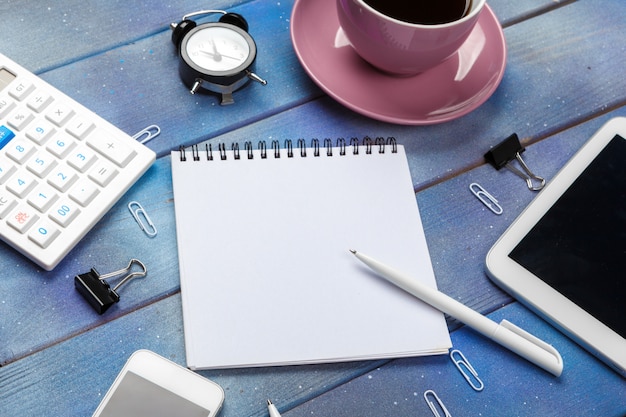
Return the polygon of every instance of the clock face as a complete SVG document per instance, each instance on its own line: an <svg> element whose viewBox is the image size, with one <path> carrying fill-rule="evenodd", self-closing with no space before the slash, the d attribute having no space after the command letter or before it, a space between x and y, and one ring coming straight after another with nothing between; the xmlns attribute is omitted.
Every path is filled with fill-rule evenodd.
<svg viewBox="0 0 626 417"><path fill-rule="evenodd" d="M240 67L247 61L250 56L251 52L250 44L243 34L234 28L218 24L197 27L191 31L186 42L183 42L186 54L195 66L213 72L226 72L231 71Z"/></svg>

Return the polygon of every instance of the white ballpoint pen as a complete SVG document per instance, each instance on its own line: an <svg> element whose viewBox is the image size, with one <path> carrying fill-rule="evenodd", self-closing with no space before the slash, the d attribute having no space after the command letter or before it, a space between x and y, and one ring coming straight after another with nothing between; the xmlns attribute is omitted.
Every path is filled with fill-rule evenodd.
<svg viewBox="0 0 626 417"><path fill-rule="evenodd" d="M271 400L268 399L267 402L269 414L269 417L281 417L281 416L274 404L273 404Z"/></svg>
<svg viewBox="0 0 626 417"><path fill-rule="evenodd" d="M427 286L388 266L368 256L354 250L350 250L357 258L375 272L393 284L435 308L462 322L482 334L556 376L560 376L563 369L563 362L559 353L555 348L506 320L502 320L499 324L439 291Z"/></svg>

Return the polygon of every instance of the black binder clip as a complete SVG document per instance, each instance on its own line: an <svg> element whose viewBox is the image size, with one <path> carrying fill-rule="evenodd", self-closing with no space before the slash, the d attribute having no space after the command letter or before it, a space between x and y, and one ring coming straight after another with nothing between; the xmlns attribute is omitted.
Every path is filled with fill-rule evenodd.
<svg viewBox="0 0 626 417"><path fill-rule="evenodd" d="M77 275L74 280L75 286L77 290L99 314L103 314L109 307L120 300L120 298L117 292L118 288L133 278L146 276L147 270L145 266L141 261L136 259L131 259L127 267L120 270L103 275L100 275L94 267L88 272L83 274ZM123 274L128 273L112 290L106 279ZM130 273L130 271L135 263L143 270Z"/></svg>
<svg viewBox="0 0 626 417"><path fill-rule="evenodd" d="M545 179L536 175L530 170L521 157L521 153L526 149L521 145L517 134L514 133L506 139L494 147L484 155L485 159L490 163L498 170L505 167L526 181L527 187L533 191L539 191L545 186ZM516 159L524 172L513 166L510 162Z"/></svg>

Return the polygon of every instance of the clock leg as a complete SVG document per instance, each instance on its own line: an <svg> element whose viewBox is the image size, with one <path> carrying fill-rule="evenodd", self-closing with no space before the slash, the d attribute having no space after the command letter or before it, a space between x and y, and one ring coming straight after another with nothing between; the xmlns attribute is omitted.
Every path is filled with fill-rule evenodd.
<svg viewBox="0 0 626 417"><path fill-rule="evenodd" d="M225 105L234 104L234 101L232 92L225 92L227 93L222 93L221 105Z"/></svg>

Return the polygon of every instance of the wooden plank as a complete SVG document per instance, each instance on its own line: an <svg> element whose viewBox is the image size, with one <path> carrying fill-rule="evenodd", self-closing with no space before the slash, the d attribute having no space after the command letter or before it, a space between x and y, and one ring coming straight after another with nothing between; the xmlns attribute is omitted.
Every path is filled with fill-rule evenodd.
<svg viewBox="0 0 626 417"><path fill-rule="evenodd" d="M44 79L115 124L128 133L132 134L151 124L158 124L162 130L161 136L149 145L162 156L181 144L190 144L262 118L269 113L279 112L283 109L306 101L321 94L301 68L294 53L289 36L289 19L292 1L280 2L258 2L245 4L232 10L243 14L249 22L251 35L256 39L258 48L256 72L269 81L266 87L254 82L234 94L236 104L229 106L220 106L218 96L211 94L191 95L180 79L178 73L178 60L169 30L43 74Z"/></svg>
<svg viewBox="0 0 626 417"><path fill-rule="evenodd" d="M516 303L491 314L493 320L508 319L552 344L560 351L566 364L564 374L557 379L467 328L451 333L454 347L462 350L477 370L486 387L482 393L473 393L446 356L411 358L389 361L291 367L204 371L199 373L219 383L226 390L226 400L222 416L266 416L265 399L271 398L284 410L290 410L285 416L301 416L319 413L336 416L389 416L424 415L425 405L421 396L425 389L434 389L443 398L451 412L488 415L501 414L504 397L509 410L516 412L531 410L533 415L570 415L573 409L577 415L619 415L626 410L622 395L626 382L571 341L520 305ZM28 415L88 415L93 411L129 355L135 350L143 348L150 349L179 363L185 363L180 316L180 297L176 296L167 299L2 368L0 384L11 389L0 390L0 413L13 416L17 410Z"/></svg>
<svg viewBox="0 0 626 417"><path fill-rule="evenodd" d="M190 12L207 8L206 1L194 0L179 1L174 3L162 0L150 2L131 2L119 0L86 4L78 0L65 0L61 2L21 2L17 3L7 2L0 3L0 13L5 23L0 41L0 51L33 72L39 73L125 45L167 30L169 23L179 21L182 16ZM231 8L246 1L244 0L230 1L214 0L210 6L216 9Z"/></svg>
<svg viewBox="0 0 626 417"><path fill-rule="evenodd" d="M468 385L448 357L417 358L397 360L359 377L297 407L285 400L282 405L278 397L275 404L283 407L285 417L301 417L313 415L376 417L374 416L427 416L432 415L422 395L428 389L434 390L444 403L451 415L484 416L519 415L546 416L622 416L626 411L626 401L623 395L626 389L626 381L529 311L516 303L490 315L493 320L507 319L554 345L561 353L565 366L562 376L557 378L467 328L451 333L454 348L460 349L476 370L484 384L483 392L475 392Z"/></svg>
<svg viewBox="0 0 626 417"><path fill-rule="evenodd" d="M0 369L0 416L24 415L75 416L88 416L93 412L117 374L132 352L139 349L150 349L180 364L185 364L180 298L176 295L65 341ZM219 383L227 394L222 416L264 416L267 411L265 400L272 397L291 398L299 402L306 398L316 395L379 366L382 362L371 361L339 364L292 367L205 371L199 373Z"/></svg>
<svg viewBox="0 0 626 417"><path fill-rule="evenodd" d="M498 17L503 27L507 27L528 19L532 18L568 4L576 0L555 0L548 2L541 0L530 0L532 1L520 2L508 2L504 3L497 1L489 1L488 4L494 11Z"/></svg>

